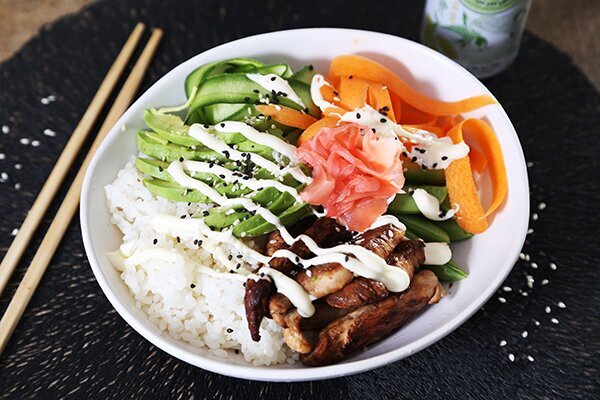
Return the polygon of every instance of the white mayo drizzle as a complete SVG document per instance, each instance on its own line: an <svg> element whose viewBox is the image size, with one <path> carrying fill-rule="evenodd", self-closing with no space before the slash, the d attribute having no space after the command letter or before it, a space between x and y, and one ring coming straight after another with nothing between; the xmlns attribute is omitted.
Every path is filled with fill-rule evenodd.
<svg viewBox="0 0 600 400"><path fill-rule="evenodd" d="M323 112L328 108L335 108L335 105L325 100L321 92L321 88L324 86L331 86L324 78L321 74L317 74L313 76L311 81L310 92L313 103L319 107Z"/></svg>
<svg viewBox="0 0 600 400"><path fill-rule="evenodd" d="M237 180L242 185L254 190L258 190L267 187L273 187L282 192L286 192L292 195L298 202L302 201L296 189L280 182L276 180L268 179L263 179L259 180L254 178L242 179L232 171L218 165L210 163L197 161L190 161L186 160L181 163L184 170L192 172L210 173L218 176L226 182L230 183Z"/></svg>
<svg viewBox="0 0 600 400"><path fill-rule="evenodd" d="M284 294L298 310L299 314L303 317L308 318L314 314L315 310L311 297L307 294L299 283L280 272L269 267L264 267L259 270L259 273L264 273L272 279L279 293Z"/></svg>
<svg viewBox="0 0 600 400"><path fill-rule="evenodd" d="M200 124L193 124L190 128L188 134L199 141L205 146L219 153L228 152L230 160L239 161L248 159L241 152L230 147L222 140L212 134ZM302 183L308 183L313 180L303 172L299 166L288 166L282 169L276 164L255 153L243 153L249 155L251 161L257 165L265 169L276 176L283 176L289 173L293 178ZM264 132L263 135L273 136ZM276 147L274 150L279 151Z"/></svg>
<svg viewBox="0 0 600 400"><path fill-rule="evenodd" d="M261 75L263 74L246 74L246 77L264 88L269 92L273 91L277 93L281 92L286 94L288 99L299 105L304 109L306 107L299 96L297 94L292 88L286 80L277 75L273 74Z"/></svg>
<svg viewBox="0 0 600 400"><path fill-rule="evenodd" d="M437 198L429 193L423 189L418 188L413 191L412 197L416 204L418 208L424 216L430 220L439 221L443 221L452 218L457 211L456 209L452 209L447 212L442 218L440 215L441 211L440 208L440 204Z"/></svg>
<svg viewBox="0 0 600 400"><path fill-rule="evenodd" d="M447 243L430 242L432 243L425 243L425 249L424 247L425 257L425 265L441 265L445 264L451 260L452 254L451 249Z"/></svg>
<svg viewBox="0 0 600 400"><path fill-rule="evenodd" d="M209 267L199 264L176 252L165 249L143 249L137 251L129 257L124 257L118 250L107 254L109 260L118 270L122 271L128 266L136 266L152 260L160 260L166 262L184 264L193 264L196 271L206 275L218 278L223 278L245 282L248 278L259 279L259 276L251 273L244 275L219 272Z"/></svg>
<svg viewBox="0 0 600 400"><path fill-rule="evenodd" d="M282 139L272 134L261 132L243 122L233 121L226 121L212 127L213 129L219 132L232 133L239 133L249 140L254 142L271 148L283 155L289 158L291 162L296 164L298 161L295 156L296 147L288 143Z"/></svg>
<svg viewBox="0 0 600 400"><path fill-rule="evenodd" d="M411 152L409 153L411 158L415 158L415 162L420 165L424 165L431 169L444 169L454 160L462 158L468 155L470 148L463 142L454 145L451 139L446 137L439 138L434 134L425 130L419 129L412 129L408 130L401 125L395 123L385 116L366 104L365 106L343 115L339 122L351 122L366 126L375 129L377 134L384 137L399 137L419 146L413 146ZM426 150L423 152L418 150Z"/></svg>

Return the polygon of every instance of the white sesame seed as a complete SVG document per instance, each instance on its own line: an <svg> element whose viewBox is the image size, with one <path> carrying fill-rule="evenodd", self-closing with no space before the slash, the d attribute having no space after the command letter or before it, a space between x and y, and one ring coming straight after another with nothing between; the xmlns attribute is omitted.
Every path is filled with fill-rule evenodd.
<svg viewBox="0 0 600 400"><path fill-rule="evenodd" d="M14 168L18 170L22 169L22 165L18 163L19 164L16 164L15 163Z"/></svg>
<svg viewBox="0 0 600 400"><path fill-rule="evenodd" d="M506 303L506 299L503 297L498 297L498 301L502 303Z"/></svg>
<svg viewBox="0 0 600 400"><path fill-rule="evenodd" d="M525 254L525 259L526 261L530 261L530 255L529 254Z"/></svg>
<svg viewBox="0 0 600 400"><path fill-rule="evenodd" d="M56 136L56 132L51 129L47 128L45 130L44 128L43 134L50 137L54 137Z"/></svg>
<svg viewBox="0 0 600 400"><path fill-rule="evenodd" d="M533 262L531 262L530 266L535 269L539 268L538 267L537 263Z"/></svg>
<svg viewBox="0 0 600 400"><path fill-rule="evenodd" d="M12 236L16 236L18 234L19 230L20 229L14 228L11 233Z"/></svg>
<svg viewBox="0 0 600 400"><path fill-rule="evenodd" d="M565 303L561 301L562 302L559 302L557 303L558 307L563 309L566 308L566 304Z"/></svg>
<svg viewBox="0 0 600 400"><path fill-rule="evenodd" d="M5 134L6 134L10 133L10 129L7 125L3 125L1 129L2 129L2 133Z"/></svg>
<svg viewBox="0 0 600 400"><path fill-rule="evenodd" d="M281 111L282 110L281 106L277 105L275 105L275 109L278 111Z"/></svg>
<svg viewBox="0 0 600 400"><path fill-rule="evenodd" d="M550 265L549 265L552 270L556 270L557 269L557 265L554 263L550 263Z"/></svg>
<svg viewBox="0 0 600 400"><path fill-rule="evenodd" d="M46 98L43 98L40 100L43 105L47 105L51 102Z"/></svg>
<svg viewBox="0 0 600 400"><path fill-rule="evenodd" d="M122 124L120 128L121 132L125 132L127 129L126 124Z"/></svg>
<svg viewBox="0 0 600 400"><path fill-rule="evenodd" d="M56 96L54 95L49 95L47 98L48 100L52 102L56 100Z"/></svg>
<svg viewBox="0 0 600 400"><path fill-rule="evenodd" d="M527 338L528 335L528 331L523 331L521 335L522 337L523 338Z"/></svg>
<svg viewBox="0 0 600 400"><path fill-rule="evenodd" d="M530 362L534 362L534 358L530 355L528 355L527 358Z"/></svg>
<svg viewBox="0 0 600 400"><path fill-rule="evenodd" d="M8 175L6 172L2 172L1 174L0 172L0 178L3 180L7 180L9 176Z"/></svg>
<svg viewBox="0 0 600 400"><path fill-rule="evenodd" d="M533 162L527 162L527 167L531 167L535 164Z"/></svg>
<svg viewBox="0 0 600 400"><path fill-rule="evenodd" d="M509 360L512 362L516 361L515 360L515 358L514 354L510 353L508 356Z"/></svg>
<svg viewBox="0 0 600 400"><path fill-rule="evenodd" d="M512 288L508 286L504 286L503 289L503 291L507 292L511 292L512 290Z"/></svg>
<svg viewBox="0 0 600 400"><path fill-rule="evenodd" d="M537 213L533 213L532 215L532 219L533 221L537 221L538 219L538 215Z"/></svg>
<svg viewBox="0 0 600 400"><path fill-rule="evenodd" d="M526 297L530 294L527 292L523 292L521 293L523 297Z"/></svg>
<svg viewBox="0 0 600 400"><path fill-rule="evenodd" d="M521 260L525 260L525 258L526 258L524 253L521 252L519 255L519 257Z"/></svg>
<svg viewBox="0 0 600 400"><path fill-rule="evenodd" d="M548 315L551 311L551 307L547 306L545 307L545 311Z"/></svg>
<svg viewBox="0 0 600 400"><path fill-rule="evenodd" d="M4 160L6 157L4 153L0 153L0 160Z"/></svg>
<svg viewBox="0 0 600 400"><path fill-rule="evenodd" d="M546 204L544 202L540 202L542 203L539 203L538 208L540 210L544 210L546 208Z"/></svg>
<svg viewBox="0 0 600 400"><path fill-rule="evenodd" d="M527 232L527 234L532 234L534 231L534 229L530 228L529 228Z"/></svg>
<svg viewBox="0 0 600 400"><path fill-rule="evenodd" d="M41 143L37 140L33 140L31 143L32 146L34 147L38 147L40 144Z"/></svg>
<svg viewBox="0 0 600 400"><path fill-rule="evenodd" d="M549 282L549 280L548 279L544 279L541 281L541 285L544 286L548 284Z"/></svg>
<svg viewBox="0 0 600 400"><path fill-rule="evenodd" d="M499 347L503 347L508 343L504 340L502 340L499 345L501 346Z"/></svg>
<svg viewBox="0 0 600 400"><path fill-rule="evenodd" d="M554 318L553 319L552 317L551 322L555 324L559 324L559 323L558 319Z"/></svg>
<svg viewBox="0 0 600 400"><path fill-rule="evenodd" d="M21 144L26 145L30 144L30 140L27 138L21 138L20 141Z"/></svg>
<svg viewBox="0 0 600 400"><path fill-rule="evenodd" d="M535 327L536 326L540 326L540 322L536 320L534 320Z"/></svg>
<svg viewBox="0 0 600 400"><path fill-rule="evenodd" d="M21 186L21 183L15 183L14 187L16 190L20 190Z"/></svg>
<svg viewBox="0 0 600 400"><path fill-rule="evenodd" d="M271 127L271 129L275 129L278 127L274 124L272 124Z"/></svg>

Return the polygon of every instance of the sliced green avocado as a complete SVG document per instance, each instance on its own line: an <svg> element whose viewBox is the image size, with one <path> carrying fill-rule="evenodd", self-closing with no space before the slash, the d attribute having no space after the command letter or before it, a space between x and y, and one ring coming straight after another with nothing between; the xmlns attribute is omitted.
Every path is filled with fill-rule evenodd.
<svg viewBox="0 0 600 400"><path fill-rule="evenodd" d="M184 202L205 203L209 201L209 199L197 190L186 189L173 182L169 182L157 179L144 179L144 184L149 191L158 196L174 201Z"/></svg>

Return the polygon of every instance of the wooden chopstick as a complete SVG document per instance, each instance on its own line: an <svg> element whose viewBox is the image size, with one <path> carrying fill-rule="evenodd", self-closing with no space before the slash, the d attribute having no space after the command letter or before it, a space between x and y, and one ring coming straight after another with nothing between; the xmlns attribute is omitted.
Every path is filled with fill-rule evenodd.
<svg viewBox="0 0 600 400"><path fill-rule="evenodd" d="M113 104L101 128L73 182L53 220L6 311L0 321L0 354L1 354L42 277L64 234L70 222L78 207L83 180L88 166L95 152L108 132L128 107L141 83L162 36L163 31L155 28L148 42Z"/></svg>
<svg viewBox="0 0 600 400"><path fill-rule="evenodd" d="M138 44L144 30L144 24L138 23L130 35L108 72L80 121L76 127L26 217L17 234L0 264L0 295L1 295L24 252L32 238L42 219L81 148L115 86L119 80Z"/></svg>

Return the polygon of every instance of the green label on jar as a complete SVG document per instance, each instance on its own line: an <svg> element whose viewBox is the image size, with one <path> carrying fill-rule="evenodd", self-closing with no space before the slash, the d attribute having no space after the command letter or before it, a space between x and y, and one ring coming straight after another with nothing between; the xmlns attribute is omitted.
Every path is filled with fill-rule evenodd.
<svg viewBox="0 0 600 400"><path fill-rule="evenodd" d="M493 13L502 11L507 9L511 7L516 4L520 0L460 0L463 4L475 11L483 13Z"/></svg>

